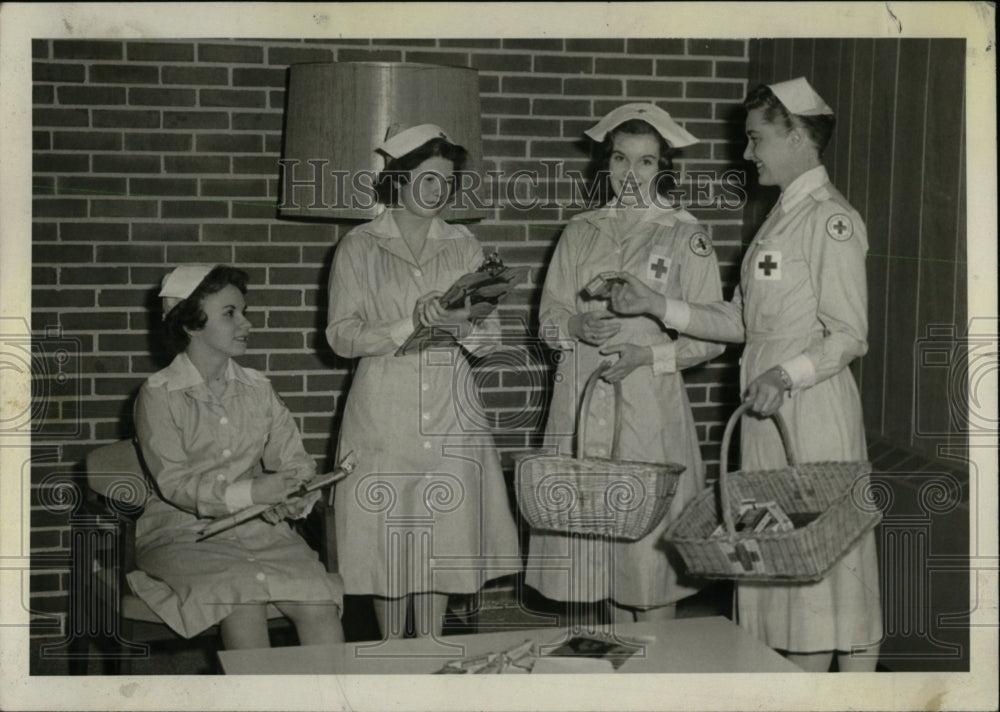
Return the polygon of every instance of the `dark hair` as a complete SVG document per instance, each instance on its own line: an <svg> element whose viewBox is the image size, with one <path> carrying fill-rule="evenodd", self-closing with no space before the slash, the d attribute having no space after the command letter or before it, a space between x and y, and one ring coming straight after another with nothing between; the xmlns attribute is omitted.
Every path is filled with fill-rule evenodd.
<svg viewBox="0 0 1000 712"><path fill-rule="evenodd" d="M217 293L229 285L236 286L244 296L247 291L248 274L240 269L224 265L218 265L212 269L189 296L175 305L164 317L165 338L168 345L177 353L184 351L190 343L190 337L186 330L196 331L201 329L206 325L207 317L202 308L203 301L207 296Z"/></svg>
<svg viewBox="0 0 1000 712"><path fill-rule="evenodd" d="M819 155L823 153L830 140L835 124L835 117L830 114L824 114L808 116L791 114L783 104L767 85L760 85L751 91L743 101L744 106L748 112L759 107L764 109L763 115L766 122L781 125L787 133L797 124L803 128L816 148Z"/></svg>
<svg viewBox="0 0 1000 712"><path fill-rule="evenodd" d="M598 148L598 158L600 166L600 176L603 200L608 200L611 196L609 172L610 160L614 150L615 137L621 134L636 135L651 135L657 140L659 148L658 157L658 171L654 181L654 187L661 196L667 196L676 184L675 176L672 171L673 167L672 159L676 151L651 124L641 119L629 119L610 130Z"/></svg>
<svg viewBox="0 0 1000 712"><path fill-rule="evenodd" d="M410 182L412 171L429 158L440 157L451 162L456 173L462 170L467 159L467 152L465 148L441 138L434 138L400 157L390 159L385 167L378 175L375 186L376 194L380 202L391 206L397 204L400 187Z"/></svg>

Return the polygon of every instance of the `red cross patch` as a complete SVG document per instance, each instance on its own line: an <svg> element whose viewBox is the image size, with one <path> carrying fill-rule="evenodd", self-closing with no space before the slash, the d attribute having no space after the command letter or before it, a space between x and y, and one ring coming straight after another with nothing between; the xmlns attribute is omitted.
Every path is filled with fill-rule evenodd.
<svg viewBox="0 0 1000 712"><path fill-rule="evenodd" d="M845 214L835 214L828 219L826 226L826 230L829 236L839 241L845 241L849 239L853 236L854 232L853 224L849 216Z"/></svg>
<svg viewBox="0 0 1000 712"><path fill-rule="evenodd" d="M754 280L771 280L773 281L781 279L781 268L782 256L780 251L772 250L761 250L754 256L752 265L754 272Z"/></svg>
<svg viewBox="0 0 1000 712"><path fill-rule="evenodd" d="M673 260L663 255L652 253L649 258L647 269L647 279L659 283L665 283Z"/></svg>
<svg viewBox="0 0 1000 712"><path fill-rule="evenodd" d="M704 257L712 253L713 247L710 239L706 233L702 232L697 232L691 236L689 243L689 247L694 254Z"/></svg>
<svg viewBox="0 0 1000 712"><path fill-rule="evenodd" d="M757 540L751 539L742 539L737 541L735 547L728 541L720 542L720 546L730 563L733 572L745 574L754 573L766 573L767 569L766 565L762 558Z"/></svg>

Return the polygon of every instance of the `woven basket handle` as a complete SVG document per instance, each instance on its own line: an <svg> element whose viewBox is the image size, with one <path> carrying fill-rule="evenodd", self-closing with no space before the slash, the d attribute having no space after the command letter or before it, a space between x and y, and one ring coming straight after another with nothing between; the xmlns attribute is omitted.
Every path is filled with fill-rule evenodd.
<svg viewBox="0 0 1000 712"><path fill-rule="evenodd" d="M589 409L595 387L599 378L611 366L610 362L603 362L588 378L583 391L578 419L576 450L576 460L584 459L585 451L587 424L589 416ZM615 412L613 436L610 459L615 460L619 459L619 443L621 430L622 410L622 398L621 385L620 381L613 383L614 395L614 408Z"/></svg>
<svg viewBox="0 0 1000 712"><path fill-rule="evenodd" d="M728 475L728 456L732 434L736 424L744 413L750 410L752 404L744 401L733 413L726 424L721 447L719 488L722 516L731 541L735 542L736 534L730 504L730 499ZM782 416L777 411L770 416L775 421L785 448L786 457L789 466L794 467L798 462L792 441Z"/></svg>

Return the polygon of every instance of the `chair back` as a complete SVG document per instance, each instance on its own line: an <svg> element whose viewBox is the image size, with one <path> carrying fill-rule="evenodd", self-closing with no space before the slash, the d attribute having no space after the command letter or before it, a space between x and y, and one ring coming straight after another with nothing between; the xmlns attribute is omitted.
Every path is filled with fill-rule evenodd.
<svg viewBox="0 0 1000 712"><path fill-rule="evenodd" d="M111 502L128 509L139 510L144 507L150 491L145 469L142 463L135 443L131 440L122 440L93 449L86 455L87 485L94 492L105 497Z"/></svg>

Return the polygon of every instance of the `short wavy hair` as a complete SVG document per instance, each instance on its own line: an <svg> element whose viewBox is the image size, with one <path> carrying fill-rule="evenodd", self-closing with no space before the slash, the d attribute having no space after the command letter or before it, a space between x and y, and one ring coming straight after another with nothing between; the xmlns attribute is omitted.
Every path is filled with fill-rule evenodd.
<svg viewBox="0 0 1000 712"><path fill-rule="evenodd" d="M665 197L676 187L676 177L673 171L673 157L677 152L663 136L649 123L641 119L628 119L610 130L597 148L597 160L599 165L602 194L603 200L609 200L611 196L609 166L614 147L615 138L620 135L652 135L659 145L658 170L654 184L658 194Z"/></svg>
<svg viewBox="0 0 1000 712"><path fill-rule="evenodd" d="M463 146L455 144L441 138L434 138L400 157L391 159L377 177L375 185L375 191L379 202L389 206L394 206L398 204L400 188L412 179L412 171L425 161L433 157L440 157L452 162L454 172L458 173L464 168L468 157L467 151Z"/></svg>
<svg viewBox="0 0 1000 712"><path fill-rule="evenodd" d="M784 128L786 133L797 125L804 129L821 156L831 138L836 121L834 116L830 114L823 114L808 116L792 114L767 85L760 85L751 91L743 101L743 105L748 112L758 108L764 108L763 117L769 123L778 124Z"/></svg>
<svg viewBox="0 0 1000 712"><path fill-rule="evenodd" d="M189 331L197 331L204 328L208 317L203 310L203 303L205 298L220 291L230 285L237 287L243 295L247 293L248 274L243 270L225 265L217 265L212 269L187 298L177 303L164 317L164 327L166 344L176 353L182 353L190 343Z"/></svg>

